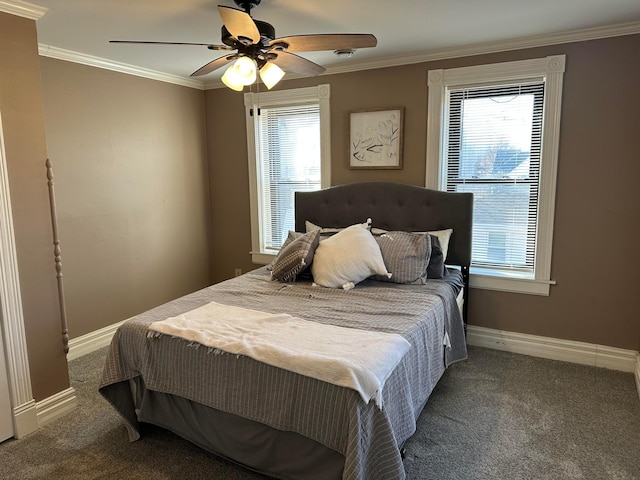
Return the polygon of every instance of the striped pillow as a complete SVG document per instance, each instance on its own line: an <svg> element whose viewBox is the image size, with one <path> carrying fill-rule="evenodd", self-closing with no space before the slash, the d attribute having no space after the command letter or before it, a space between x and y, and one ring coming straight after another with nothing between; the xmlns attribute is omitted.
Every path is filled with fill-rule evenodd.
<svg viewBox="0 0 640 480"><path fill-rule="evenodd" d="M427 271L431 254L431 236L427 233L417 233L397 231L391 231L374 237L380 248L387 271L392 273L391 279L380 275L373 276L374 280L405 284L425 284L427 279Z"/></svg>
<svg viewBox="0 0 640 480"><path fill-rule="evenodd" d="M285 282L295 281L297 275L307 269L313 260L315 251L318 245L320 237L320 230L315 230L301 235L289 242L284 244L272 265L271 275L273 279Z"/></svg>

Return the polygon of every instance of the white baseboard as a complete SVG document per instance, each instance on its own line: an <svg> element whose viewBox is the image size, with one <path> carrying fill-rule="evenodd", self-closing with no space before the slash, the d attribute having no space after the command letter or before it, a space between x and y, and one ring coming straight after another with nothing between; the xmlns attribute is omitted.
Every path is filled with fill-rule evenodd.
<svg viewBox="0 0 640 480"><path fill-rule="evenodd" d="M36 403L36 407L38 426L39 428L65 415L77 407L77 401L74 389L71 387Z"/></svg>
<svg viewBox="0 0 640 480"><path fill-rule="evenodd" d="M36 404L34 400L30 400L30 401L22 405L13 408L13 416L14 438L19 439L37 430L38 424Z"/></svg>
<svg viewBox="0 0 640 480"><path fill-rule="evenodd" d="M627 372L636 372L636 381L640 382L637 363L638 352L613 347L512 332L504 331L469 325L467 332L467 340L470 345L478 346L538 357L605 368Z"/></svg>
<svg viewBox="0 0 640 480"><path fill-rule="evenodd" d="M108 326L73 339L69 340L69 351L67 355L67 360L70 361L92 352L109 345L113 336L120 325L122 325L126 320Z"/></svg>

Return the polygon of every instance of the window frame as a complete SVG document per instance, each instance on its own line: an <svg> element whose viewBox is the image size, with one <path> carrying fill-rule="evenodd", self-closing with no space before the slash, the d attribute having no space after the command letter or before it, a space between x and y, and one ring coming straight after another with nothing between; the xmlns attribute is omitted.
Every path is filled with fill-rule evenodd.
<svg viewBox="0 0 640 480"><path fill-rule="evenodd" d="M545 85L542 142L538 204L538 227L533 276L487 268L471 267L470 286L475 288L549 296L550 285L555 284L551 277L551 262L559 144L563 76L565 69L565 54L535 59L428 71L428 118L427 122L426 187L441 190L446 189L446 168L444 164L447 141L445 137L448 130L446 111L447 89L480 86L487 86L518 82L544 81Z"/></svg>
<svg viewBox="0 0 640 480"><path fill-rule="evenodd" d="M261 204L258 194L261 190L255 135L255 120L252 113L263 107L272 107L313 103L318 103L320 110L320 143L321 165L321 188L326 188L330 186L331 170L330 110L330 85L326 83L313 87L255 93L251 92L244 94L248 157L251 228L252 248L250 252L254 264L267 264L273 261L275 254L266 252L262 249L263 241L263 230Z"/></svg>

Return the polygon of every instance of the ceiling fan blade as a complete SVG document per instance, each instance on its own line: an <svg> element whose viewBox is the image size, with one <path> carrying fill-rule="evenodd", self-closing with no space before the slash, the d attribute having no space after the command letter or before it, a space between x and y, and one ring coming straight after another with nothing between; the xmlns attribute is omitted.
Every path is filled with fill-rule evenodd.
<svg viewBox="0 0 640 480"><path fill-rule="evenodd" d="M284 48L291 52L319 51L324 50L356 49L361 48L374 47L378 44L375 36L371 34L314 34L310 35L299 35L287 37L277 38L268 43L276 48L280 45L288 45Z"/></svg>
<svg viewBox="0 0 640 480"><path fill-rule="evenodd" d="M169 45L186 45L205 46L211 50L234 50L230 47L225 45L218 45L205 43L183 42L176 42L154 41L145 41L123 40L110 40L109 43L130 44L146 44Z"/></svg>
<svg viewBox="0 0 640 480"><path fill-rule="evenodd" d="M224 25L232 36L239 40L242 43L248 45L254 44L259 42L261 38L259 30L251 16L244 12L234 8L222 6L218 6L219 13L222 19Z"/></svg>
<svg viewBox="0 0 640 480"><path fill-rule="evenodd" d="M286 72L291 72L306 76L316 76L321 74L327 69L311 61L297 55L283 51L277 51L272 53L277 56L269 60Z"/></svg>
<svg viewBox="0 0 640 480"><path fill-rule="evenodd" d="M191 74L192 77L197 76L202 76L214 71L215 70L224 66L235 59L237 57L234 55L225 55L227 56L220 57L206 64L202 67Z"/></svg>

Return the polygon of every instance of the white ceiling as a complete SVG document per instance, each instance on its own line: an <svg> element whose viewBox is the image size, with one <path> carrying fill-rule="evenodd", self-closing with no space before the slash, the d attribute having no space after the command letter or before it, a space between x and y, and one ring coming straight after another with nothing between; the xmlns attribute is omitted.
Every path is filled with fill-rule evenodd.
<svg viewBox="0 0 640 480"><path fill-rule="evenodd" d="M378 39L378 47L358 50L350 59L339 58L330 52L312 52L299 54L328 68L328 72L364 68L374 65L408 63L423 55L456 51L480 45L488 46L516 39L529 39L560 34L564 32L614 26L624 31L640 32L640 0L304 0L264 0L251 12L254 18L272 23L278 37L312 33L373 33ZM216 5L237 7L232 0L36 0L30 3L46 8L46 13L36 22L41 53L48 47L186 78L201 66L220 55L200 46L174 46L109 44L110 39L220 43L221 22ZM206 82L217 81L222 71L200 78Z"/></svg>

